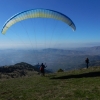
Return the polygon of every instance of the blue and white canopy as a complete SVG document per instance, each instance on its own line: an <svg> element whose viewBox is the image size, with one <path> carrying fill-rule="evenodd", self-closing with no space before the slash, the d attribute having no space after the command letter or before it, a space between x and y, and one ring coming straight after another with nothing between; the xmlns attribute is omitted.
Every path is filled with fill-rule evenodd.
<svg viewBox="0 0 100 100"><path fill-rule="evenodd" d="M59 12L51 10L45 9L30 9L32 10L28 10L17 14L13 16L8 20L6 22L3 27L2 32L2 34L5 34L8 29L14 24L20 21L31 18L51 18L63 21L64 22L67 24L75 31L76 29L75 25L70 18L63 14Z"/></svg>

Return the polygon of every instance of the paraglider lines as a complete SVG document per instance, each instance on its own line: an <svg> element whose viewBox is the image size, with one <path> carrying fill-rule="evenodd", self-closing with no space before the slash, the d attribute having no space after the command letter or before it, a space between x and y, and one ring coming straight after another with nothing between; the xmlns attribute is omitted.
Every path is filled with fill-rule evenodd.
<svg viewBox="0 0 100 100"><path fill-rule="evenodd" d="M64 38L65 37L64 34L66 30L64 28L63 27L62 32L59 32L59 37L60 39L57 39L54 44L55 49L57 46L56 44L58 43L58 40L60 40L62 36L62 34ZM61 46L63 45L59 45L59 47ZM69 27L65 28L67 29ZM67 34L67 33L66 32L66 34ZM68 36L67 37L68 39Z"/></svg>
<svg viewBox="0 0 100 100"><path fill-rule="evenodd" d="M34 26L33 30L35 43L36 51L37 49L37 38L36 33L35 26ZM38 52L37 54L35 50L35 52L36 58L38 62L36 63L39 63L38 54ZM33 20L31 20L32 25L33 27ZM36 24L35 18L34 20L35 25Z"/></svg>
<svg viewBox="0 0 100 100"><path fill-rule="evenodd" d="M53 35L54 37L55 31L56 29L58 24L57 23L59 22L56 21L54 25L54 27L52 31L51 39L49 44L49 48L50 47L53 40Z"/></svg>

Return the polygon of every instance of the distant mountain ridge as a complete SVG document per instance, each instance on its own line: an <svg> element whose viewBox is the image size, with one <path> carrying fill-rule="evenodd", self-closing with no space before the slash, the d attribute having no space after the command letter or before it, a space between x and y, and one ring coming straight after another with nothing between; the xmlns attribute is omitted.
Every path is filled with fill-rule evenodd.
<svg viewBox="0 0 100 100"><path fill-rule="evenodd" d="M18 63L14 65L5 66L1 66L0 69L0 78L16 78L20 77L27 76L35 75L40 73L39 67L35 66L33 66L30 64L23 62L19 63ZM50 71L46 70L45 71L46 73L50 73Z"/></svg>

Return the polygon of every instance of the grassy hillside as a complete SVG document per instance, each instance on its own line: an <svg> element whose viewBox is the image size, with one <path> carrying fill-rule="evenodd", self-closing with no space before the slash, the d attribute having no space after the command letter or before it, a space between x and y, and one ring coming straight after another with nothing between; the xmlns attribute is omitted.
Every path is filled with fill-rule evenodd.
<svg viewBox="0 0 100 100"><path fill-rule="evenodd" d="M92 67L88 69L83 69L66 72L62 72L50 74L46 74L46 76L45 77L38 75L36 75L28 77L13 78L7 79L0 79L0 100L100 100L100 67Z"/></svg>

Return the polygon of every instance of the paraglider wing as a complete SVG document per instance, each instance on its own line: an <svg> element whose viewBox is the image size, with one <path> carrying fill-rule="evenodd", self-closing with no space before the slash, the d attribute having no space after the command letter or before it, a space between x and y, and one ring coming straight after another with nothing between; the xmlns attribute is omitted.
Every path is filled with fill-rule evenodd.
<svg viewBox="0 0 100 100"><path fill-rule="evenodd" d="M2 30L2 34L5 34L8 29L14 24L20 21L31 18L39 18L37 17L42 18L52 18L63 21L64 22L67 24L75 31L76 29L75 25L70 18L63 14L56 11L45 9L31 9L33 10L28 10L17 14L10 18L4 25Z"/></svg>

